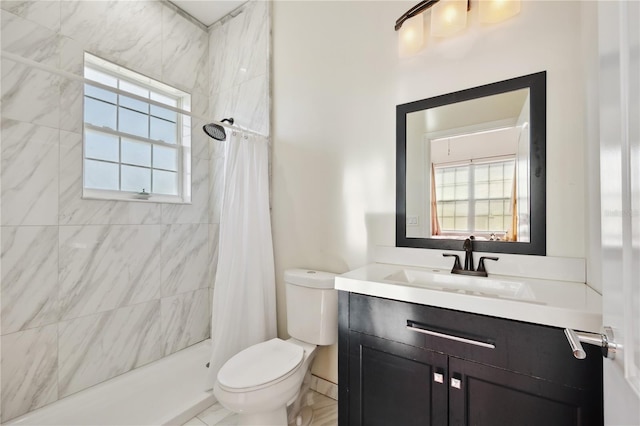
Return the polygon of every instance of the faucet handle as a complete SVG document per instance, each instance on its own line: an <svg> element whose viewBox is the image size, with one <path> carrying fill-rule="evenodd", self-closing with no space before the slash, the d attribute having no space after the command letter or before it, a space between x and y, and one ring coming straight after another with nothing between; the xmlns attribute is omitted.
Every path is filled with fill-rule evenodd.
<svg viewBox="0 0 640 426"><path fill-rule="evenodd" d="M487 260L497 261L500 259L497 257L481 257L478 265L477 271L482 272L486 272L484 262L485 258Z"/></svg>
<svg viewBox="0 0 640 426"><path fill-rule="evenodd" d="M457 254L443 253L443 257L453 257L455 258L454 265L452 269L452 271L456 270L460 270L462 269L459 256Z"/></svg>

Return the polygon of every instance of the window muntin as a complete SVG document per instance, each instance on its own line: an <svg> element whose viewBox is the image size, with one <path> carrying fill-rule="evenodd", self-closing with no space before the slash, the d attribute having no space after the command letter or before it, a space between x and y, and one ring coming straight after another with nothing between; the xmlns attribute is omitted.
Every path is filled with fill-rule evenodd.
<svg viewBox="0 0 640 426"><path fill-rule="evenodd" d="M188 111L190 107L190 96L183 92L88 54L85 54L85 78L96 82L104 87L97 87L85 83L84 107L84 196L90 198L125 199L138 199L141 192L151 193L150 201L163 202L190 202L190 196L190 118L169 108Z"/></svg>
<svg viewBox="0 0 640 426"><path fill-rule="evenodd" d="M515 159L452 165L435 165L436 207L442 234L503 234L507 231L511 218L511 210Z"/></svg>

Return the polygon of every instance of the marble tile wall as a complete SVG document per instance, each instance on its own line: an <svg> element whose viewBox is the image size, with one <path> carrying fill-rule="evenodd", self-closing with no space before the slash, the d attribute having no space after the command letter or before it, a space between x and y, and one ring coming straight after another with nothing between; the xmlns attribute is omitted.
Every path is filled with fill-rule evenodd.
<svg viewBox="0 0 640 426"><path fill-rule="evenodd" d="M220 185L211 183L219 173L210 167L219 165L219 155L201 130L202 120L192 120L192 205L82 200L82 84L54 73L37 69L3 58L1 68L0 228L0 421L5 421L184 348L210 336L210 291L217 253L217 192ZM176 13L173 7L161 1L4 1L0 2L2 50L66 72L82 75L84 50L192 93L192 111L206 117L210 108L209 31Z"/></svg>
<svg viewBox="0 0 640 426"><path fill-rule="evenodd" d="M214 77L210 86L212 116L218 119L233 116L239 126L270 136L270 69L271 29L270 24L271 2L259 1L250 1L232 15L211 26L209 38L209 57L211 73Z"/></svg>

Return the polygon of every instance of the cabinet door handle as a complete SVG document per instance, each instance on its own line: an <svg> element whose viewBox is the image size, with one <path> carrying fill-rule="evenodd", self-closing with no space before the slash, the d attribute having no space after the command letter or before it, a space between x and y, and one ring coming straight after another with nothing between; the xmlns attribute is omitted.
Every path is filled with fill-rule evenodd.
<svg viewBox="0 0 640 426"><path fill-rule="evenodd" d="M434 372L433 377L434 375L434 382L442 384L443 382L444 384L444 376L443 374L438 372Z"/></svg>
<svg viewBox="0 0 640 426"><path fill-rule="evenodd" d="M446 339L478 346L486 348L495 349L495 344L480 341L443 333L425 328L411 321L407 321L407 329L412 331Z"/></svg>
<svg viewBox="0 0 640 426"><path fill-rule="evenodd" d="M457 378L452 377L451 380L451 387L457 389L461 389L461 380Z"/></svg>

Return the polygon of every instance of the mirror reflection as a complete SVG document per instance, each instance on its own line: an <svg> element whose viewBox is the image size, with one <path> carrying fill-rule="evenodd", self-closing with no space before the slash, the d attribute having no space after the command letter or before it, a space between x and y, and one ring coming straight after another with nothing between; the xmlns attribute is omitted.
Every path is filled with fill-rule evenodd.
<svg viewBox="0 0 640 426"><path fill-rule="evenodd" d="M529 140L529 88L518 90L414 112L407 114L407 226L406 237L465 238L472 234L479 240L529 242L528 186Z"/></svg>
<svg viewBox="0 0 640 426"><path fill-rule="evenodd" d="M546 72L541 72L397 106L397 135L396 246L403 247L461 249L462 241L471 235L475 237L474 245L478 251L546 255Z"/></svg>

